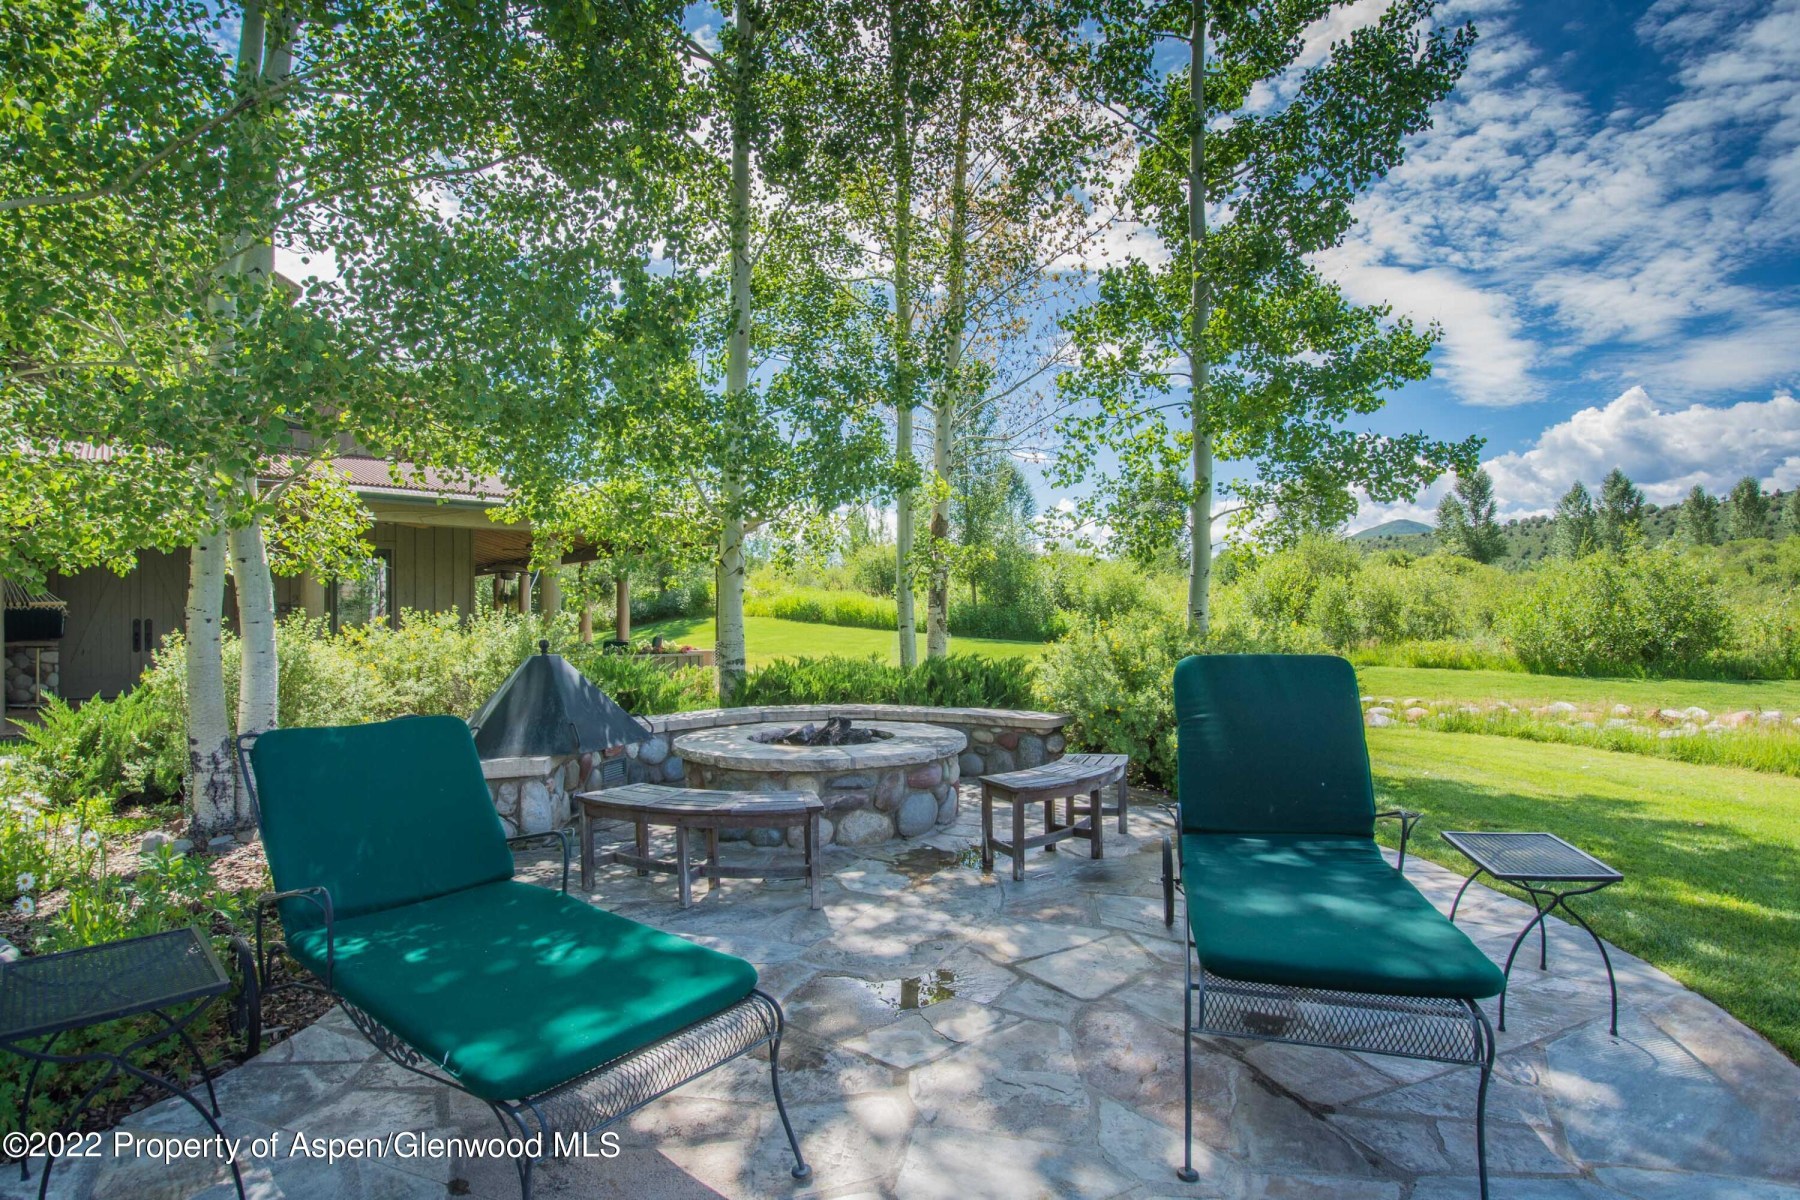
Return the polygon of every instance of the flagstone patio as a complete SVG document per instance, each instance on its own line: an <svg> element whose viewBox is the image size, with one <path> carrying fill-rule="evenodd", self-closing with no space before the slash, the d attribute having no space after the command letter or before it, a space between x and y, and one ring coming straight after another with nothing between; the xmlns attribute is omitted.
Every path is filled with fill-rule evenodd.
<svg viewBox="0 0 1800 1200"><path fill-rule="evenodd" d="M1181 942L1160 924L1159 845L1171 817L1150 793L1133 800L1132 836L1107 835L1108 859L1092 863L1082 847L1032 854L1023 884L978 873L978 817L968 788L957 824L912 843L827 851L823 910L808 910L802 883L731 881L684 913L675 906L673 880L616 867L601 873L596 902L754 961L791 1022L782 1053L784 1088L814 1176L796 1185L768 1091L766 1061L739 1060L638 1113L622 1133L620 1155L548 1163L537 1173L537 1195L654 1200L679 1197L1195 1197L1404 1200L1474 1197L1474 1071L1288 1046L1208 1041L1196 1051L1196 1186L1174 1179L1181 1150ZM1552 921L1548 973L1521 953L1489 1107L1494 1200L1800 1200L1800 1070L1758 1036L1646 963L1613 949L1621 994L1620 1037L1608 1036L1606 976L1584 933ZM336 1013L217 1081L230 1136L369 1137L401 1129L489 1138L498 1129L485 1106L382 1060ZM387 1158L330 1162L283 1154L244 1164L251 1197L518 1197L518 1180L507 1159ZM236 1194L218 1160L172 1164L110 1157L58 1166L53 1196L225 1198ZM1473 887L1458 920L1498 960L1531 911L1525 903ZM205 1132L189 1110L168 1102L131 1117L123 1128L145 1134ZM1446 911L1460 877L1411 857L1406 872ZM36 1195L37 1176L0 1180L0 1197ZM537 859L530 874L549 882L555 866ZM728 856L777 854L735 843Z"/></svg>

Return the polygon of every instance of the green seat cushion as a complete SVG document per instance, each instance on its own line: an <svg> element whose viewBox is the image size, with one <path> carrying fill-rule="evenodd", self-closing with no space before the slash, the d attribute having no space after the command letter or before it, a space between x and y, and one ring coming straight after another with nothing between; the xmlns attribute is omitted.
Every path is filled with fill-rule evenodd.
<svg viewBox="0 0 1800 1200"><path fill-rule="evenodd" d="M1189 920L1200 962L1211 973L1236 980L1390 995L1478 1000L1498 994L1505 984L1499 968L1385 860L1375 842L1364 838L1297 835L1186 834L1182 838L1182 873Z"/></svg>
<svg viewBox="0 0 1800 1200"><path fill-rule="evenodd" d="M490 1100L518 1100L544 1091L729 1007L749 994L758 979L751 964L535 885L506 880L335 923L334 990L439 1065L473 1095ZM326 961L325 931L311 928L290 939L290 950L307 968L322 977Z"/></svg>
<svg viewBox="0 0 1800 1200"><path fill-rule="evenodd" d="M1173 697L1178 729L1178 791L1184 832L1373 835L1374 798L1356 678L1352 666L1342 658L1320 655L1202 655L1183 659L1174 670Z"/></svg>
<svg viewBox="0 0 1800 1200"><path fill-rule="evenodd" d="M514 865L466 723L453 716L403 718L357 726L277 729L260 735L251 752L265 852L277 890L328 887L339 920L512 877ZM320 910L305 901L289 900L281 905L282 922L290 937L321 922Z"/></svg>

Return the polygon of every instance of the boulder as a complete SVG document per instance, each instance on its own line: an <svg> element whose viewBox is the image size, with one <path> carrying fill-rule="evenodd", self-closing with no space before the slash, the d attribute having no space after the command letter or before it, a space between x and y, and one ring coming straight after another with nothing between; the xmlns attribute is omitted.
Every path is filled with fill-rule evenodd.
<svg viewBox="0 0 1800 1200"><path fill-rule="evenodd" d="M1781 723L1785 714L1780 710L1765 710L1757 714L1758 721L1765 724L1775 725Z"/></svg>
<svg viewBox="0 0 1800 1200"><path fill-rule="evenodd" d="M748 831L748 840L752 845L760 847L775 847L781 845L784 840L784 831L780 829L766 828L753 828Z"/></svg>
<svg viewBox="0 0 1800 1200"><path fill-rule="evenodd" d="M1057 755L1064 751L1067 745L1065 736L1061 732L1049 734L1045 737L1044 742L1046 753L1050 755Z"/></svg>
<svg viewBox="0 0 1800 1200"><path fill-rule="evenodd" d="M1698 706L1692 706L1683 710L1683 714L1687 719L1695 721L1705 721L1709 719L1711 714L1705 709Z"/></svg>
<svg viewBox="0 0 1800 1200"><path fill-rule="evenodd" d="M685 763L678 757L670 756L662 763L660 768L664 782L681 782L685 775Z"/></svg>
<svg viewBox="0 0 1800 1200"><path fill-rule="evenodd" d="M960 776L975 777L985 773L985 763L981 756L971 751L964 751L958 758Z"/></svg>
<svg viewBox="0 0 1800 1200"><path fill-rule="evenodd" d="M1393 717L1385 713L1371 711L1366 718L1366 723L1371 727L1386 727L1394 724Z"/></svg>
<svg viewBox="0 0 1800 1200"><path fill-rule="evenodd" d="M1576 705L1567 701L1556 701L1545 706L1543 711L1556 715L1567 715L1579 711Z"/></svg>
<svg viewBox="0 0 1800 1200"><path fill-rule="evenodd" d="M1717 723L1727 728L1741 728L1754 722L1757 714L1750 710L1740 710L1722 715L1717 719Z"/></svg>
<svg viewBox="0 0 1800 1200"><path fill-rule="evenodd" d="M918 790L929 789L943 781L943 771L940 764L933 762L914 767L907 772L906 784L909 789Z"/></svg>
<svg viewBox="0 0 1800 1200"><path fill-rule="evenodd" d="M556 814L550 790L543 780L528 780L519 786L518 815L517 826L521 833L533 833L547 831L556 827Z"/></svg>
<svg viewBox="0 0 1800 1200"><path fill-rule="evenodd" d="M666 737L659 735L637 744L633 747L628 747L628 752L635 747L637 759L647 765L654 766L662 763L669 757L670 745Z"/></svg>
<svg viewBox="0 0 1800 1200"><path fill-rule="evenodd" d="M969 735L970 743L983 744L992 744L995 740L995 734L993 730L985 728L974 728Z"/></svg>
<svg viewBox="0 0 1800 1200"><path fill-rule="evenodd" d="M1392 716L1393 712L1391 708L1384 706L1377 706L1369 709L1366 715L1372 718L1379 717L1384 718L1388 718Z"/></svg>
<svg viewBox="0 0 1800 1200"><path fill-rule="evenodd" d="M1613 705L1610 711L1612 716L1617 717L1629 717L1633 715L1633 710L1631 706L1622 703Z"/></svg>
<svg viewBox="0 0 1800 1200"><path fill-rule="evenodd" d="M896 813L895 821L899 834L906 837L916 837L928 832L937 821L938 801L929 791L914 791L908 793Z"/></svg>
<svg viewBox="0 0 1800 1200"><path fill-rule="evenodd" d="M954 789L950 789L944 798L939 802L937 816L937 824L946 825L953 823L959 815L959 795Z"/></svg>
<svg viewBox="0 0 1800 1200"><path fill-rule="evenodd" d="M828 817L822 817L820 823L820 846L831 844L834 833L834 822ZM804 845L804 829L800 827L793 827L786 830L787 845L796 849L802 849Z"/></svg>
<svg viewBox="0 0 1800 1200"><path fill-rule="evenodd" d="M886 815L867 809L856 809L843 813L837 820L834 840L839 844L850 845L863 845L883 841L892 837L894 833L893 823Z"/></svg>
<svg viewBox="0 0 1800 1200"><path fill-rule="evenodd" d="M1410 722L1416 722L1430 716L1430 711L1424 707L1414 706L1406 709L1404 715L1405 719Z"/></svg>
<svg viewBox="0 0 1800 1200"><path fill-rule="evenodd" d="M1046 759L1046 748L1043 739L1033 734L1022 734L1019 738L1016 750L1020 767L1035 767L1043 764Z"/></svg>
<svg viewBox="0 0 1800 1200"><path fill-rule="evenodd" d="M1018 764L1014 752L996 744L988 753L986 757L986 774L998 774L1012 771L1018 768Z"/></svg>

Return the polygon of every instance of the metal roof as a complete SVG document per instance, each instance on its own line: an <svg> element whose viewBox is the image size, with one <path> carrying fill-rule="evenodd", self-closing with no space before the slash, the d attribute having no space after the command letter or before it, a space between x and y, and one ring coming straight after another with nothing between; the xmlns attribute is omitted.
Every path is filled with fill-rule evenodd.
<svg viewBox="0 0 1800 1200"><path fill-rule="evenodd" d="M3 586L3 608L16 610L41 609L63 610L67 607L65 601L47 592L30 592L21 585L11 580L0 581Z"/></svg>

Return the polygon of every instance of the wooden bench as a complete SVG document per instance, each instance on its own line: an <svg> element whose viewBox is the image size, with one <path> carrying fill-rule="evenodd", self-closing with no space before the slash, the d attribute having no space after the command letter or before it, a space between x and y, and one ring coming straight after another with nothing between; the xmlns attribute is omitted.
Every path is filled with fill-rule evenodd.
<svg viewBox="0 0 1800 1200"><path fill-rule="evenodd" d="M1005 852L1012 861L1012 879L1022 881L1024 851L1041 846L1053 853L1056 843L1072 838L1087 839L1093 859L1104 858L1103 817L1117 813L1121 832L1126 832L1128 809L1125 778L1129 757L1121 754L1076 754L1035 767L982 777L983 872L993 871L995 851ZM995 838L993 812L996 796L1009 802L1012 810L1012 838L1008 841ZM1045 833L1030 837L1025 835L1025 807L1040 802L1044 805ZM1101 801L1102 789L1117 786L1116 807L1105 809ZM1059 824L1055 810L1057 799L1067 800L1067 821ZM1088 797L1087 816L1077 820L1077 797Z"/></svg>
<svg viewBox="0 0 1800 1200"><path fill-rule="evenodd" d="M654 871L677 875L681 908L691 907L693 881L705 877L714 889L722 878L803 878L808 881L810 908L819 909L819 854L823 800L810 792L753 792L717 791L641 783L575 795L580 809L581 878L583 889L592 892L595 866L619 862L636 867L639 875ZM802 829L804 856L803 866L722 866L717 858L720 829ZM616 849L597 856L595 849L596 825L608 819L631 823L635 828L635 851ZM674 828L677 855L671 860L650 857L649 830L652 825ZM689 833L698 830L705 834L706 854L703 863L689 860Z"/></svg>

